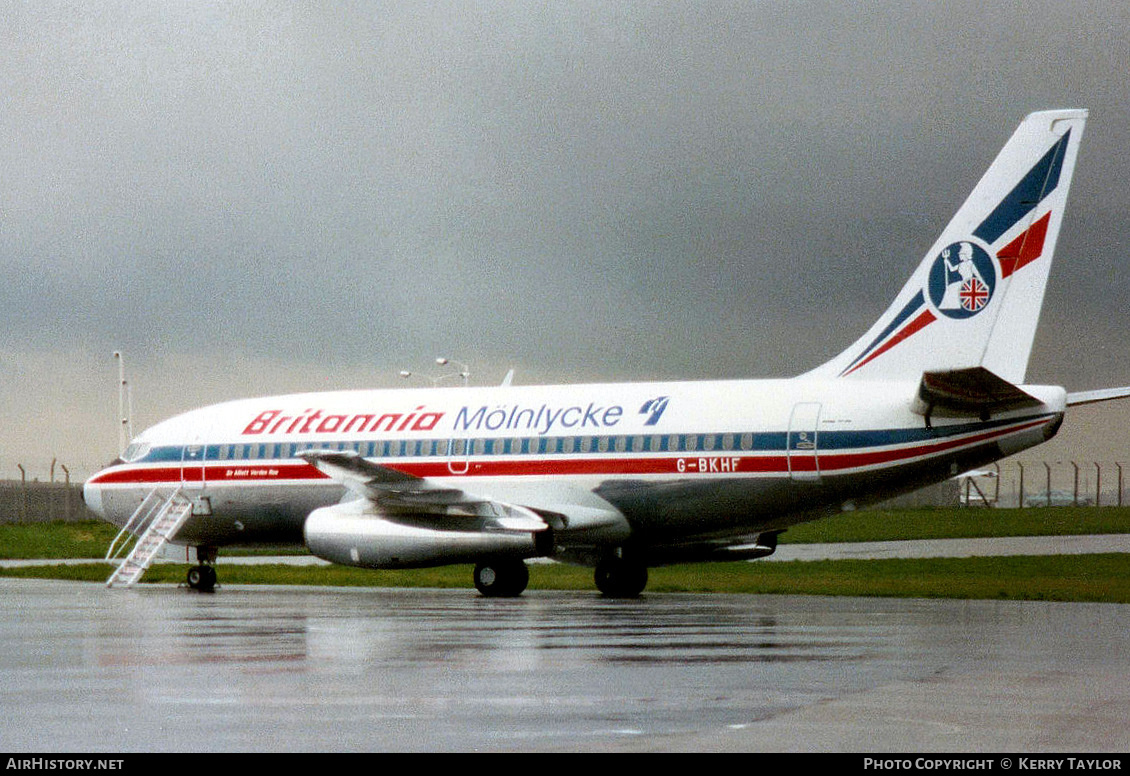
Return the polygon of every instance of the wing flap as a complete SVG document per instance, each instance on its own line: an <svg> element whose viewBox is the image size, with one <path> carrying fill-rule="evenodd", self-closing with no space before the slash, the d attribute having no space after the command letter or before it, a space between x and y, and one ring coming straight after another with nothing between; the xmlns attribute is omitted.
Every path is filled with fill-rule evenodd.
<svg viewBox="0 0 1130 776"><path fill-rule="evenodd" d="M549 526L535 511L523 506L477 496L468 492L369 461L352 451L308 450L298 455L327 475L374 504L383 515L391 519L398 515L409 516L416 522L427 519L437 528L456 528L478 520L485 529L539 531Z"/></svg>

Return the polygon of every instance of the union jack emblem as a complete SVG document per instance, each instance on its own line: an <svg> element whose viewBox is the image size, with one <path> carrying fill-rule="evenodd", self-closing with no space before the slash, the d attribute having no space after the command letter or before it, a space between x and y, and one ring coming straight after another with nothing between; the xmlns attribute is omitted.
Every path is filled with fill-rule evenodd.
<svg viewBox="0 0 1130 776"><path fill-rule="evenodd" d="M970 277L962 285L959 294L961 301L961 305L964 310L971 312L975 312L983 308L987 303L990 295L990 291L985 283L975 277Z"/></svg>

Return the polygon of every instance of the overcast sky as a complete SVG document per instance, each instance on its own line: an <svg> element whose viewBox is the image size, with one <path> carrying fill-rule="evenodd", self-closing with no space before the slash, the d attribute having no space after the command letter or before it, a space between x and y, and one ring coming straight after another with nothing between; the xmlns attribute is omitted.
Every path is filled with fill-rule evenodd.
<svg viewBox="0 0 1130 776"><path fill-rule="evenodd" d="M1077 389L1130 384L1128 245L1130 241L1130 4L1119 2L576 2L61 2L0 2L0 332L0 478L18 477L17 463L42 476L55 456L82 477L117 453L115 349L125 352L138 428L193 406L243 396L309 389L402 386L401 368L434 373L439 354L469 363L474 382L495 383L513 366L519 382L786 376L811 368L845 348L882 312L1024 115L1046 107L1091 109L1028 379Z"/></svg>

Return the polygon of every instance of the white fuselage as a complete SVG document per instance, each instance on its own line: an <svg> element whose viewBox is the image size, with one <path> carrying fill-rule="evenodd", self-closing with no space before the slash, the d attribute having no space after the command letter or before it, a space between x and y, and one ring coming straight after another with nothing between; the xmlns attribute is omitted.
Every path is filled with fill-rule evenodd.
<svg viewBox="0 0 1130 776"><path fill-rule="evenodd" d="M342 501L346 488L297 455L305 450L351 451L371 462L481 496L566 514L580 492L595 494L623 514L631 530L630 542L659 547L702 538L752 534L872 502L949 477L1039 443L1055 433L1064 412L1065 392L1057 387L1025 386L1045 406L982 420L934 418L929 424L911 409L917 383L801 379L354 391L300 394L235 401L188 412L150 428L136 438L119 461L88 480L84 491L87 504L114 523L123 524L151 490L180 488L202 506L176 537L178 542L206 546L263 542L301 542L303 523L312 510Z"/></svg>

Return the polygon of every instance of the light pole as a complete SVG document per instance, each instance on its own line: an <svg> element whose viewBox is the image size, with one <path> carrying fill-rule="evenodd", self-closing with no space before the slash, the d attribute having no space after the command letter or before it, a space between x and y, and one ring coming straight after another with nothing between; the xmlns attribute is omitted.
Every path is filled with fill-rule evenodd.
<svg viewBox="0 0 1130 776"><path fill-rule="evenodd" d="M1094 506L1101 506L1101 468L1099 462L1093 462L1096 470L1096 489L1095 487L1096 497Z"/></svg>
<svg viewBox="0 0 1130 776"><path fill-rule="evenodd" d="M118 361L119 373L119 452L124 451L128 443L132 438L132 397L130 391L130 387L127 382L125 376L124 359L120 351L115 351L112 356Z"/></svg>
<svg viewBox="0 0 1130 776"><path fill-rule="evenodd" d="M465 388L468 384L468 380L470 376L469 368L466 364L443 357L439 357L435 359L435 363L440 366L454 365L461 369L457 372L450 372L434 376L433 375L419 374L413 372L409 370L402 370L398 373L401 378L408 379L414 377L418 377L429 380L432 384L432 387L438 387L439 383L449 378L460 377Z"/></svg>
<svg viewBox="0 0 1130 776"><path fill-rule="evenodd" d="M1122 494L1123 488L1123 472L1121 463L1117 463L1115 464L1118 474L1118 493L1117 506L1121 507L1123 504L1123 498Z"/></svg>
<svg viewBox="0 0 1130 776"><path fill-rule="evenodd" d="M65 518L69 520L72 514L72 493L70 485L70 475L68 467L65 465L60 464L65 476Z"/></svg>
<svg viewBox="0 0 1130 776"><path fill-rule="evenodd" d="M124 360L120 352L115 351L112 356L118 361L119 381L119 411L118 415L119 423L119 452L123 451L126 445L125 434L125 396L126 384L124 370Z"/></svg>
<svg viewBox="0 0 1130 776"><path fill-rule="evenodd" d="M431 382L433 388L438 386L438 382L447 376L443 376L435 377L430 375L418 374L408 370L401 370L398 375L404 379L409 379L416 377L428 380Z"/></svg>
<svg viewBox="0 0 1130 776"><path fill-rule="evenodd" d="M462 378L464 387L468 386L468 382L470 375L469 366L459 361L443 357L436 357L435 362L441 366L446 366L450 364L454 365L460 368L458 375Z"/></svg>
<svg viewBox="0 0 1130 776"><path fill-rule="evenodd" d="M1018 504L1018 508L1024 508L1024 467L1022 462L1017 461L1017 465L1019 469L1019 485Z"/></svg>
<svg viewBox="0 0 1130 776"><path fill-rule="evenodd" d="M1045 461L1044 464L1047 473L1046 482L1046 506L1051 506L1052 497L1051 492L1051 464Z"/></svg>

